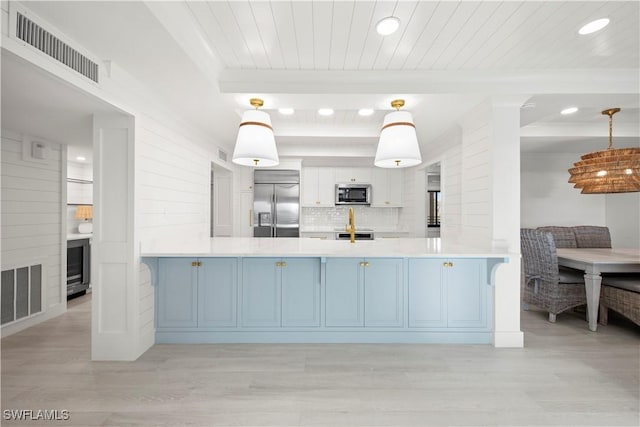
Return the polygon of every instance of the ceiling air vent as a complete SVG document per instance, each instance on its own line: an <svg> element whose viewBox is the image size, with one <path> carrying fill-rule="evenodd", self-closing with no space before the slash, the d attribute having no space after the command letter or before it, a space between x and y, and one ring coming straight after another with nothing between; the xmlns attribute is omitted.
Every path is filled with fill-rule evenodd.
<svg viewBox="0 0 640 427"><path fill-rule="evenodd" d="M41 51L98 84L98 64L92 61L23 15L18 12L17 14L16 37Z"/></svg>
<svg viewBox="0 0 640 427"><path fill-rule="evenodd" d="M225 162L227 162L227 153L224 151L220 150L219 149L218 154L219 159Z"/></svg>

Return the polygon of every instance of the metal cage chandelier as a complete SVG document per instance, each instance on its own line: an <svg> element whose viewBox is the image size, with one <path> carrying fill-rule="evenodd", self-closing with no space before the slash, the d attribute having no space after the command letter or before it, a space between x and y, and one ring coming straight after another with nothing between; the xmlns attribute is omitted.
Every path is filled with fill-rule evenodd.
<svg viewBox="0 0 640 427"><path fill-rule="evenodd" d="M575 184L573 188L580 188L582 194L595 194L640 192L640 147L631 148L613 149L612 132L613 115L621 110L619 108L611 108L601 112L609 117L609 144L608 149L585 154L581 156L581 160L575 163L573 168L569 169L570 177L568 182Z"/></svg>

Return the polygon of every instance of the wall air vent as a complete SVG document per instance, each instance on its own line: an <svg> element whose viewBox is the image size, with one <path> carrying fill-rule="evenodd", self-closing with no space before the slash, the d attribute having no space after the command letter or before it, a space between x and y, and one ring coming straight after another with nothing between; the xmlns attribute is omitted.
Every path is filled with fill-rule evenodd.
<svg viewBox="0 0 640 427"><path fill-rule="evenodd" d="M16 24L16 37L21 40L43 52L58 61L93 81L98 83L98 65L29 19L25 16L18 12Z"/></svg>
<svg viewBox="0 0 640 427"><path fill-rule="evenodd" d="M225 162L227 162L227 153L224 151L219 149L218 154L219 159Z"/></svg>

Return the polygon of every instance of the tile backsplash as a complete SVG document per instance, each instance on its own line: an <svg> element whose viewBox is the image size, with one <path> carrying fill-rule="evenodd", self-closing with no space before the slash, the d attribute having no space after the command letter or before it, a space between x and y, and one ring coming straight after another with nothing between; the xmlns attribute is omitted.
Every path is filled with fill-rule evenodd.
<svg viewBox="0 0 640 427"><path fill-rule="evenodd" d="M337 206L332 208L310 207L303 207L301 213L301 225L308 227L342 227L348 223L348 206ZM397 228L398 224L399 208L380 208L361 206L353 206L355 214L356 224L358 228L372 228L376 227L393 228Z"/></svg>

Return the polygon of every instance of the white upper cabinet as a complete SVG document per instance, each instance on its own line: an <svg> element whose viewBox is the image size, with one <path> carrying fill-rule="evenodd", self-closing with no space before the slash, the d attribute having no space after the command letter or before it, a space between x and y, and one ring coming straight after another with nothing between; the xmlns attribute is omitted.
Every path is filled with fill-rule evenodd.
<svg viewBox="0 0 640 427"><path fill-rule="evenodd" d="M363 183L372 184L372 207L402 207L402 200L403 174L402 170L393 169L356 167L352 168L344 167L303 167L302 172L302 186L301 207L335 207L335 183Z"/></svg>
<svg viewBox="0 0 640 427"><path fill-rule="evenodd" d="M334 169L329 167L307 167L302 169L302 201L301 205L304 207L333 207L335 204L335 182Z"/></svg>
<svg viewBox="0 0 640 427"><path fill-rule="evenodd" d="M403 174L402 170L381 168L371 168L372 177L371 181L372 187L372 202L371 206L376 207L402 207L402 202Z"/></svg>
<svg viewBox="0 0 640 427"><path fill-rule="evenodd" d="M335 172L335 183L371 183L372 175L371 168L357 167L349 168L351 167L337 167L339 168L334 168Z"/></svg>

